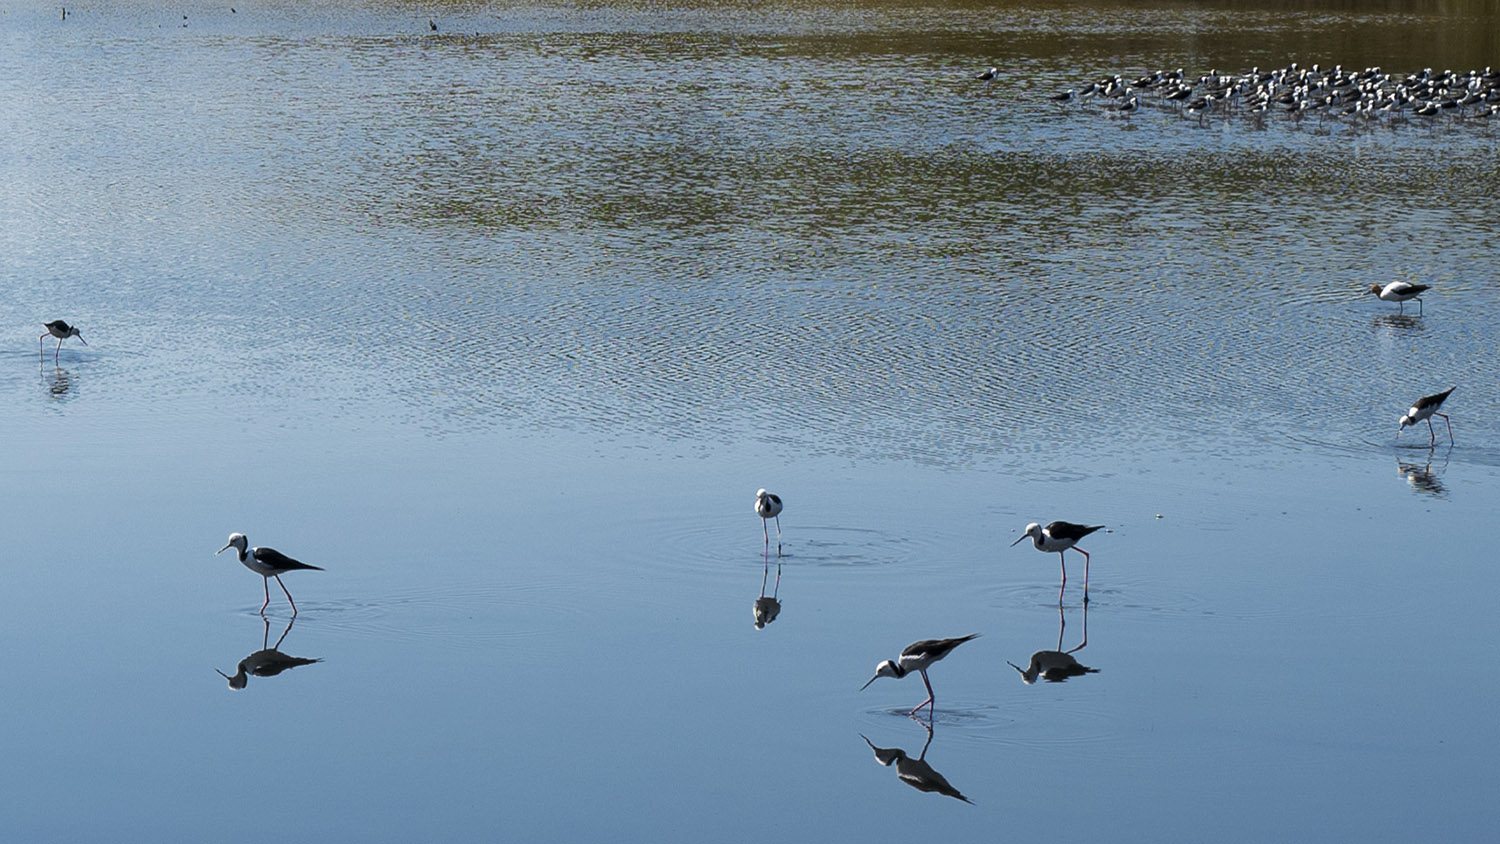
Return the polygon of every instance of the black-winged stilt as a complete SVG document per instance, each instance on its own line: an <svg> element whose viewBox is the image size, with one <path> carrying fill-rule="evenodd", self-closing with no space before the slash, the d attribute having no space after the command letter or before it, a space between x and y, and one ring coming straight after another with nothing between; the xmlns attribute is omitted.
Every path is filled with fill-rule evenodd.
<svg viewBox="0 0 1500 844"><path fill-rule="evenodd" d="M240 533L232 533L229 537L226 545L218 551L216 555L231 548L236 549L239 561L247 568L262 576L265 583L265 601L259 611L263 614L269 603L269 579L273 577L277 580L287 597L295 615L297 611L295 604L279 575L293 570L323 570L322 568L297 561L273 549L265 547L249 548L246 536Z"/></svg>
<svg viewBox="0 0 1500 844"><path fill-rule="evenodd" d="M39 336L39 356L43 354L42 347L42 340L49 335L58 339L58 342L54 357L57 362L61 344L64 340L70 337L77 337L84 345L88 345L84 340L76 326L71 326L64 320L55 320L44 324L47 332Z"/></svg>
<svg viewBox="0 0 1500 844"><path fill-rule="evenodd" d="M905 648L897 660L885 660L878 664L875 675L861 687L861 692L877 679L884 677L901 678L914 671L920 673L929 694L928 698L910 711L907 716L913 715L923 707L934 704L935 698L927 673L928 667L946 657L958 645L978 637L981 634L972 634L964 637L918 641Z"/></svg>
<svg viewBox="0 0 1500 844"><path fill-rule="evenodd" d="M998 77L998 68L994 67L990 67L987 71L977 74L975 78L982 81L991 81Z"/></svg>
<svg viewBox="0 0 1500 844"><path fill-rule="evenodd" d="M1443 392L1423 397L1417 400L1399 420L1398 436L1405 428L1424 420L1428 421L1431 437L1430 446L1435 445L1435 431L1430 420L1433 415L1441 416L1447 422L1451 445L1453 441L1451 422L1447 414L1439 412L1440 407L1454 390L1456 386Z"/></svg>
<svg viewBox="0 0 1500 844"><path fill-rule="evenodd" d="M1400 303L1402 313L1404 313L1404 302L1415 299L1419 305L1419 316L1422 312L1423 302L1420 295L1431 288L1430 285L1414 284L1403 281L1396 281L1385 285L1371 284L1368 292L1375 295L1383 301L1392 301Z"/></svg>
<svg viewBox="0 0 1500 844"><path fill-rule="evenodd" d="M779 524L779 514L783 509L783 503L777 495L769 493L764 489L758 490L754 507L755 511L763 520L763 532L765 540L766 553L768 554L769 542L768 529L766 525L766 519L775 519L778 529L778 557L782 557L782 536Z"/></svg>
<svg viewBox="0 0 1500 844"><path fill-rule="evenodd" d="M1066 585L1066 569L1064 552L1071 548L1084 554L1086 563L1084 590L1084 602L1088 602L1089 552L1075 546L1077 542L1088 535L1104 527L1103 525L1090 526L1061 521L1055 521L1043 527L1037 523L1031 523L1026 526L1022 536L1012 543L1012 547L1028 537L1033 538L1035 549L1045 552L1055 552L1059 554L1062 570L1062 577L1059 601L1061 605L1063 591Z"/></svg>

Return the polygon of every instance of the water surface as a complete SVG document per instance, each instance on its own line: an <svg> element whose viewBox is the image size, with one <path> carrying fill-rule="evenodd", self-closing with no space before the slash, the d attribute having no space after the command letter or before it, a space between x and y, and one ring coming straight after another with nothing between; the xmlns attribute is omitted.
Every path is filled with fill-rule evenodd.
<svg viewBox="0 0 1500 844"><path fill-rule="evenodd" d="M548 840L1064 837L1069 840L1476 839L1500 820L1482 798L1496 690L1489 535L1498 476L1497 128L1471 122L1358 131L1310 122L1220 123L1207 130L1155 109L1127 122L1044 100L1094 74L1310 63L1475 69L1494 62L1496 21L1488 5L1160 4L313 5L221 7L9 7L0 18L0 303L6 596L6 765L0 819L20 839ZM253 575L214 552L232 530L328 570L285 577L302 610L294 625L276 585L265 624ZM1086 620L1075 561L1060 614L1057 559L1011 543L1026 522L1097 522ZM925 693L917 677L858 686L911 640L982 632L932 671L938 706L930 731L903 715ZM1082 642L1088 676L1027 687L1006 663ZM1395 425L1411 399L1453 385L1454 445ZM871 746L919 757L974 804L906 787ZM787 500L779 587L750 504L761 486ZM1393 278L1433 284L1420 317L1361 292ZM239 662L271 647L310 662L228 689ZM43 321L63 317L84 330L79 343L30 347ZM752 625L763 581L782 607L764 630Z"/></svg>

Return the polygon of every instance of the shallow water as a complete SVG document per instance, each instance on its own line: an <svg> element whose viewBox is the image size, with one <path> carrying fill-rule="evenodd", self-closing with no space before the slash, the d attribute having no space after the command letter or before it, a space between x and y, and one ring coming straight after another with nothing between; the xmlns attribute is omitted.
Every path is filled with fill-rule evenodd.
<svg viewBox="0 0 1500 844"><path fill-rule="evenodd" d="M1313 121L1195 125L1162 112L1119 121L1043 99L1097 73L1312 63L1467 69L1492 62L1497 21L1484 4L1394 4L1367 13L1305 4L920 6L798 3L767 6L627 6L300 4L191 9L10 7L0 20L0 336L7 613L1 825L20 840L436 840L994 838L1203 840L1478 838L1500 819L1483 797L1497 685L1488 528L1500 480L1497 309L1500 122L1353 130ZM867 745L920 755L929 732L903 715L925 692L917 678L860 683L911 640L982 632L931 671L938 705L924 760L975 805L906 787ZM1012 543L1026 523L1057 518L1110 525L1084 544L1100 561L1085 619L1076 554L1060 615L1057 559ZM251 574L214 552L232 530L328 570L285 576L301 611L294 625L277 587L263 623ZM1454 446L1395 431L1407 402L1453 384ZM1088 676L1027 687L1006 663L1081 643ZM762 485L784 496L784 561L764 560L750 503ZM223 676L283 636L278 651L310 662L229 689ZM1433 284L1419 315L1361 293L1393 278ZM61 317L83 328L79 341L31 349L41 322ZM777 618L757 631L751 608L764 593L781 601ZM989 86L971 77L993 63L1007 73Z"/></svg>

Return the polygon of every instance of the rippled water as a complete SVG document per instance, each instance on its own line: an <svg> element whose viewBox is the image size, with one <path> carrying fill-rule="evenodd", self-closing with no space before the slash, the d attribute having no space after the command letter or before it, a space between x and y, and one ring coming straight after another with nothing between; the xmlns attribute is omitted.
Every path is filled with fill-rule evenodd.
<svg viewBox="0 0 1500 844"><path fill-rule="evenodd" d="M1124 121L1044 99L1088 77L1180 66L1193 73L1320 62L1401 70L1493 64L1499 27L1489 4L1383 4L1367 10L1266 2L1193 9L1142 4L266 5L167 10L148 4L0 9L0 375L8 686L0 822L22 840L421 839L653 840L1045 836L1195 839L1478 837L1500 820L1482 799L1496 686L1487 527L1497 497L1500 122L1352 130L1312 120L1196 124L1154 109ZM252 575L213 553L231 530L328 569L285 577L303 612L290 628L278 589L263 624ZM909 641L982 632L931 671L938 702L931 734L902 716L925 692L917 678L858 685ZM1087 620L1075 561L1059 613L1056 558L1011 543L1028 521L1097 522ZM1453 447L1395 430L1407 402L1452 385ZM1007 664L1086 641L1076 657L1100 673L1027 687ZM750 500L761 485L786 498L784 565L764 560ZM893 747L938 772L974 805L903 786ZM271 648L308 662L229 690L221 676ZM1433 284L1420 316L1362 292L1395 278ZM39 362L31 339L57 317L79 325L89 346L45 340ZM756 631L752 607L767 595L781 603L775 620Z"/></svg>

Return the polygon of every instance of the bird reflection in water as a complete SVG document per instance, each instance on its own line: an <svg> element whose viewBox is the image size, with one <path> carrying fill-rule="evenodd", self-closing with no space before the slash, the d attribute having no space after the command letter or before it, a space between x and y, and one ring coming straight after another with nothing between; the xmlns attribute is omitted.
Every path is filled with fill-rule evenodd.
<svg viewBox="0 0 1500 844"><path fill-rule="evenodd" d="M933 728L931 724L912 717L927 731L926 740L918 757L912 758L901 748L883 748L875 746L865 735L861 735L873 752L876 760L883 766L889 767L894 766L901 781L920 791L938 793L972 804L972 802L955 788L925 760L925 755L933 739Z"/></svg>
<svg viewBox="0 0 1500 844"><path fill-rule="evenodd" d="M1374 318L1373 327L1378 330L1384 330L1398 336L1415 334L1426 330L1426 325L1422 318L1414 315L1396 314L1384 314Z"/></svg>
<svg viewBox="0 0 1500 844"><path fill-rule="evenodd" d="M1451 444L1437 470L1433 468L1433 459L1436 448L1430 448L1424 464L1404 461L1397 457L1398 475L1404 478L1415 492L1441 498L1447 497L1447 490L1441 479L1441 473L1446 469L1452 449Z"/></svg>
<svg viewBox="0 0 1500 844"><path fill-rule="evenodd" d="M289 621L275 646L268 645L270 621L263 618L264 627L263 638L263 648L247 656L238 663L236 673L232 676L216 669L214 670L227 680L230 689L241 690L246 687L250 674L259 677L273 677L289 669L322 661L321 658L310 659L290 656L278 650L294 625L295 619Z"/></svg>
<svg viewBox="0 0 1500 844"><path fill-rule="evenodd" d="M59 367L55 367L48 385L48 392L53 399L61 400L69 397L69 393L72 387L72 374L67 370ZM42 377L46 377L45 370Z"/></svg>
<svg viewBox="0 0 1500 844"><path fill-rule="evenodd" d="M1083 604L1083 635L1080 644L1066 651L1062 650L1066 620L1063 607L1059 606L1059 636L1056 650L1044 650L1034 653L1031 657L1027 668L1023 669L1013 663L1006 662L1017 670L1026 684L1034 684L1039 677L1048 682L1062 682L1072 677L1082 676L1088 673L1098 673L1098 669L1088 667L1079 663L1073 654L1087 646L1087 624L1088 604Z"/></svg>
<svg viewBox="0 0 1500 844"><path fill-rule="evenodd" d="M778 557L777 575L772 596L765 596L764 591L769 579L769 558L767 554L763 576L763 581L760 596L753 604L754 623L755 629L760 630L777 618L781 609L781 604L778 597L781 574L781 561Z"/></svg>

